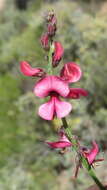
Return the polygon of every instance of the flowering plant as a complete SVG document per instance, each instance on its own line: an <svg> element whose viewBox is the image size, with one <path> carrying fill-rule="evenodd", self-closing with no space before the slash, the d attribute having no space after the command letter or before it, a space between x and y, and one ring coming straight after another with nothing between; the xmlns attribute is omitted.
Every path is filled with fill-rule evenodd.
<svg viewBox="0 0 107 190"><path fill-rule="evenodd" d="M48 68L46 72L43 68L32 68L28 62L24 61L20 62L20 69L23 74L27 76L35 77L39 77L39 79L36 83L33 91L35 95L40 98L44 98L49 97L49 100L43 104L39 108L38 113L41 118L45 120L52 120L56 117L62 120L62 125L59 131L58 130L59 140L55 142L44 141L48 146L53 149L61 149L61 152L66 153L66 148L73 148L76 152L78 157L78 161L76 164L76 169L74 177L76 178L79 170L81 167L85 167L90 175L101 190L104 190L105 188L96 176L93 170L94 164L99 161L101 161L104 159L95 159L99 152L98 144L94 140L92 143L92 148L88 149L87 147L81 146L81 144L78 140L72 133L71 129L68 125L67 121L65 117L72 111L72 106L70 102L69 104L69 99L78 99L82 97L88 96L88 91L82 88L71 88L69 85L78 81L79 81L82 76L82 72L80 67L77 63L71 62L65 63L60 72L57 76L53 74L53 69L58 66L62 58L64 53L64 49L61 43L57 41L54 41L54 37L56 33L57 29L57 21L56 16L52 10L46 16L45 20L47 28L46 32L42 36L40 41L42 47L48 54L47 58L48 64Z"/></svg>

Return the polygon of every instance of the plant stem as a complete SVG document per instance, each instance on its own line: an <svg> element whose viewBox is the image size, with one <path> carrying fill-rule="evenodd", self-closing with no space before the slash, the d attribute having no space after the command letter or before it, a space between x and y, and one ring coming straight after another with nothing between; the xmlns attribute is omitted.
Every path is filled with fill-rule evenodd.
<svg viewBox="0 0 107 190"><path fill-rule="evenodd" d="M87 171L90 176L94 181L99 188L101 190L106 190L106 189L99 180L95 174L91 166L88 162L86 158L81 155L80 159L82 163L82 164L85 168L86 170L87 168ZM70 141L72 142L72 146L77 153L78 153L78 145L76 139L74 139L70 128L68 125L66 118L62 118L63 128L64 126L65 132Z"/></svg>
<svg viewBox="0 0 107 190"><path fill-rule="evenodd" d="M62 118L63 127L67 129L69 127L67 122L66 119L67 118Z"/></svg>
<svg viewBox="0 0 107 190"><path fill-rule="evenodd" d="M88 169L88 174L92 177L94 181L97 185L99 188L99 189L103 190L107 190L106 189L99 180L96 176L93 170L92 169L91 167L89 171Z"/></svg>
<svg viewBox="0 0 107 190"><path fill-rule="evenodd" d="M52 55L54 52L54 45L51 41L50 43L50 48L48 56L48 66L47 71L48 69L48 74L52 75L53 71L52 73Z"/></svg>
<svg viewBox="0 0 107 190"><path fill-rule="evenodd" d="M83 157L81 157L82 164L87 170L87 171L90 176L94 181L99 188L101 190L106 190L106 189L99 180L95 174L92 168L89 164L87 160Z"/></svg>

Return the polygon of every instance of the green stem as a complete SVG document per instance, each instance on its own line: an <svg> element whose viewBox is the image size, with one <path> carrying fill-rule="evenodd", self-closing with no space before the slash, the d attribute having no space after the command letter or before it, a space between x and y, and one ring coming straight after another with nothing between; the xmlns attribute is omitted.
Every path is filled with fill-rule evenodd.
<svg viewBox="0 0 107 190"><path fill-rule="evenodd" d="M106 189L99 180L95 174L92 168L89 164L87 160L83 157L81 157L82 165L86 168L88 173L92 178L99 188L99 189L103 190L107 190Z"/></svg>
<svg viewBox="0 0 107 190"><path fill-rule="evenodd" d="M89 175L93 178L94 182L96 183L99 188L99 189L103 190L107 190L106 189L99 180L96 176L92 169L92 168L89 170L88 171Z"/></svg>
<svg viewBox="0 0 107 190"><path fill-rule="evenodd" d="M63 127L67 129L68 128L68 124L66 120L66 118L62 118Z"/></svg>
<svg viewBox="0 0 107 190"><path fill-rule="evenodd" d="M84 165L84 169L85 167L87 171L90 176L94 181L99 188L101 190L106 190L106 189L99 180L95 174L91 166L88 162L87 159L82 156L81 155L81 159L80 157L83 167ZM76 139L74 139L70 128L68 125L67 120L66 122L66 118L62 118L63 127L65 128L65 132L68 138L72 143L72 145L75 151L78 153L78 145Z"/></svg>
<svg viewBox="0 0 107 190"><path fill-rule="evenodd" d="M50 42L50 48L48 56L48 69L47 67L48 74L52 75L53 71L52 73L52 55L54 51L54 44Z"/></svg>

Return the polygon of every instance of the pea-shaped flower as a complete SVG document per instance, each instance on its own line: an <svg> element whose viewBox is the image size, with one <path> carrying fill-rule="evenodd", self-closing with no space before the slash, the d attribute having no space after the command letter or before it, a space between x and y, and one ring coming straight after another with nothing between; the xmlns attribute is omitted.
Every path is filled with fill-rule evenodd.
<svg viewBox="0 0 107 190"><path fill-rule="evenodd" d="M48 102L44 104L39 107L39 114L43 119L48 120L52 120L56 115L58 118L62 118L69 114L70 110L71 112L72 107L70 103L60 100L60 97L67 97L70 91L68 84L59 77L55 76L51 75L53 76L47 76L43 78L37 82L34 88L34 94L39 97L42 98L49 96L50 96L50 98Z"/></svg>
<svg viewBox="0 0 107 190"><path fill-rule="evenodd" d="M35 77L40 77L44 76L45 73L43 69L39 68L32 68L28 62L27 61L24 61L20 62L20 69L22 73L26 76Z"/></svg>
<svg viewBox="0 0 107 190"><path fill-rule="evenodd" d="M64 64L63 68L61 70L60 75L62 79L69 83L75 82L79 81L82 75L82 72L79 66L80 65L75 64L77 63L71 62L67 62L69 63Z"/></svg>
<svg viewBox="0 0 107 190"><path fill-rule="evenodd" d="M87 148L82 150L82 152L83 156L87 159L89 164L91 165L96 162L105 160L103 159L96 159L96 155L97 156L99 152L99 148L97 143L94 141L92 143L92 148L91 149L87 149Z"/></svg>
<svg viewBox="0 0 107 190"><path fill-rule="evenodd" d="M46 141L46 145L47 143L50 147L51 148L56 149L57 148L61 148L62 149L67 147L71 147L72 145L72 144L69 140L65 134L66 133L62 130L60 130L58 134L59 136L59 137L58 141L52 142Z"/></svg>

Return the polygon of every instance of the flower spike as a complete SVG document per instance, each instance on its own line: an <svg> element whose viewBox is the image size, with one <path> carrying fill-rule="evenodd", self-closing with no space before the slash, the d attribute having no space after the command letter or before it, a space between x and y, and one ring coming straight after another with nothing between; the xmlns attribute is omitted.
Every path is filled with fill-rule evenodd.
<svg viewBox="0 0 107 190"><path fill-rule="evenodd" d="M82 71L78 64L71 62L66 63L63 67L60 72L57 76L53 74L54 67L58 66L58 65L61 60L64 53L64 49L62 45L59 41L54 41L54 37L56 33L57 29L57 21L56 16L53 11L49 11L45 17L46 30L41 37L40 41L42 47L46 52L45 57L47 61L47 73L45 73L43 69L39 68L32 68L28 62L24 61L20 62L20 69L22 73L26 76L37 77L41 77L41 79L37 81L34 87L34 94L40 98L44 98L48 99L45 103L40 106L38 112L39 116L45 120L52 120L56 117L62 120L63 130L61 129L58 134L60 138L54 142L44 141L48 146L53 149L60 149L59 154L63 154L67 151L67 147L72 147L77 154L75 161L76 161L76 168L75 173L73 179L77 177L79 169L83 167L87 169L88 173L93 179L100 189L104 190L104 186L99 180L94 173L93 168L94 168L94 164L100 161L103 161L103 159L96 159L99 152L99 147L95 141L92 142L92 148L89 149L86 147L81 146L79 141L78 141L77 137L73 136L71 127L69 125L65 117L70 113L72 109L72 105L68 102L63 100L64 99L68 100L69 99L78 99L82 96L87 96L88 92L84 89L80 88L70 88L69 83L73 83L79 81L82 75Z"/></svg>

